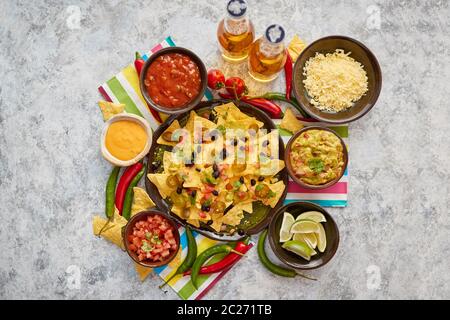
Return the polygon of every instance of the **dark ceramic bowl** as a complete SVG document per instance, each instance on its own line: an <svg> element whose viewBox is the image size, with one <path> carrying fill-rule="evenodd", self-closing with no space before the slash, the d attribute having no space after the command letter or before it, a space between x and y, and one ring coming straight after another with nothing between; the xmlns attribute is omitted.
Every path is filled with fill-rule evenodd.
<svg viewBox="0 0 450 320"><path fill-rule="evenodd" d="M165 265L169 263L176 256L179 249L180 243L180 236L177 225L172 218L165 214L161 212L153 210L146 211L140 212L133 216L128 222L123 231L123 239L126 251L133 260L137 263L145 267L153 268ZM134 252L129 249L128 236L132 234L133 228L138 221L146 220L148 216L154 216L159 215L166 219L169 223L174 229L174 237L177 243L177 249L173 252L163 261L158 262L154 262L147 260L139 261L135 252Z"/></svg>
<svg viewBox="0 0 450 320"><path fill-rule="evenodd" d="M327 188L337 183L342 177L347 167L348 163L348 152L345 143L341 137L334 131L330 129L325 127L315 126L310 126L304 128L291 137L286 147L285 152L285 161L287 170L290 177L298 184L303 187L307 189L311 189L315 190ZM304 132L308 131L311 130L324 130L333 133L340 141L343 147L344 159L344 165L341 174L335 179L325 184L318 185L314 185L308 184L304 182L299 178L295 174L292 164L290 160L290 154L292 145L295 140Z"/></svg>
<svg viewBox="0 0 450 320"><path fill-rule="evenodd" d="M339 231L335 222L328 212L318 205L308 202L293 202L282 207L276 212L271 221L269 227L269 243L276 256L285 264L295 269L304 270L316 269L326 264L332 259L336 252L339 245ZM322 224L325 230L327 245L325 250L322 254L316 250L317 254L311 257L310 262L293 253L284 249L279 241L280 237L279 234L282 222L284 212L286 211L292 214L295 218L303 212L312 211L319 211L324 215L327 221Z"/></svg>
<svg viewBox="0 0 450 320"><path fill-rule="evenodd" d="M160 50L150 56L146 61L142 69L140 76L140 89L143 96L146 101L150 106L158 111L168 114L175 114L187 112L196 106L200 102L203 97L207 87L207 71L205 66L201 60L196 54L189 50L184 48L178 47L168 47ZM169 108L159 105L153 101L147 92L144 84L145 76L149 67L155 59L163 55L172 53L177 53L186 55L191 58L194 63L198 66L201 78L201 85L200 90L197 96L195 97L188 103L183 106L176 108Z"/></svg>
<svg viewBox="0 0 450 320"><path fill-rule="evenodd" d="M337 124L347 123L359 119L368 112L375 104L379 96L382 85L382 76L379 64L375 56L367 47L357 40L343 36L329 36L315 41L306 47L301 53L294 66L293 73L293 93L304 111L312 117L320 121ZM323 54L335 52L336 49L343 49L346 53L351 52L350 56L363 65L368 77L368 92L349 109L339 112L334 113L320 110L310 103L310 98L304 86L303 81L305 77L302 72L306 62L318 52Z"/></svg>
<svg viewBox="0 0 450 320"><path fill-rule="evenodd" d="M259 217L255 213L258 210L263 210L262 218L248 224L244 222L237 227L244 233L237 232L232 235L215 231L211 227L206 224L201 223L199 228L192 225L189 226L197 232L209 238L220 241L237 241L243 238L247 235L257 234L267 227L273 214L282 205L287 193L287 188L285 188L281 197L277 204L274 208L263 206L254 207L254 214L249 216L251 221L251 217ZM153 141L148 156L148 164L147 174L158 173L162 165L160 161L155 159L160 148L170 151L170 147L158 145L157 141L161 134L170 126L173 121L178 120L181 126L184 126L190 114L178 114L173 115L162 124L153 134ZM156 186L147 178L145 180L147 192L158 208L170 214L177 222L183 225L187 225L189 223L171 211L172 204L166 199L162 198ZM242 101L233 101L240 110L246 114L251 116L264 123L264 129L271 130L277 129L272 120L262 111L251 106ZM205 112L209 112L215 107L231 101L229 100L221 100L201 101L194 110L200 115ZM286 169L282 169L277 175L278 179L283 181L286 186L288 185L288 175ZM280 136L279 149L279 159L284 160L284 145Z"/></svg>

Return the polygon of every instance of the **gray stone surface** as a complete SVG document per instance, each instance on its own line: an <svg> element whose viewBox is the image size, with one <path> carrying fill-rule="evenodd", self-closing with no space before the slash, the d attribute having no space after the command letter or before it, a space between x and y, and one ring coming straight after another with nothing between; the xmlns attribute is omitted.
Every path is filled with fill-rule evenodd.
<svg viewBox="0 0 450 320"><path fill-rule="evenodd" d="M157 286L162 282L156 277L140 283L127 255L106 242L93 237L91 229L92 215L103 212L103 190L110 167L98 152L102 120L96 104L99 97L97 86L131 61L135 50L146 50L170 34L179 45L194 49L204 60L208 67L223 66L229 75L245 68L225 66L218 55L215 34L216 25L224 12L221 1L47 1L32 2L26 1L0 1L0 8L0 173L0 243L0 298L74 299L115 298L176 299L174 292L163 293ZM384 80L382 93L377 105L370 114L350 126L350 192L348 209L330 209L339 226L342 238L338 252L332 263L310 274L320 278L318 282L275 277L267 272L258 261L255 249L219 282L206 298L344 299L450 298L450 219L449 215L450 151L449 144L450 10L448 1L286 1L251 1L250 13L259 34L268 23L279 22L286 27L289 39L295 32L308 42L329 34L345 34L361 40L374 51L382 67ZM72 288L67 270L72 265L81 269L80 288ZM250 83L254 91L283 88L281 77L267 88ZM82 14L78 28L76 22L77 6ZM377 29L377 11L381 23Z"/></svg>

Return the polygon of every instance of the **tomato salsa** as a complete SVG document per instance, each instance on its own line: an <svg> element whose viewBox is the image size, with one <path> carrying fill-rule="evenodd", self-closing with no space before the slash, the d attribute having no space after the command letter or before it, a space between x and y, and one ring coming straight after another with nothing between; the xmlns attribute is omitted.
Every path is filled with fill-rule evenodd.
<svg viewBox="0 0 450 320"><path fill-rule="evenodd" d="M168 53L160 56L151 63L146 73L144 83L147 92L151 99L157 104L163 107L170 108L180 108L192 101L199 93L201 89L201 78L199 69L196 63L187 55L178 53Z"/></svg>
<svg viewBox="0 0 450 320"><path fill-rule="evenodd" d="M153 216L148 216L147 219L139 221L134 225L132 233L128 236L129 248L132 252L135 252L139 261L148 260L154 262L165 261L172 253L178 249L178 245L174 235L174 229L167 219L159 215L155 215Z"/></svg>

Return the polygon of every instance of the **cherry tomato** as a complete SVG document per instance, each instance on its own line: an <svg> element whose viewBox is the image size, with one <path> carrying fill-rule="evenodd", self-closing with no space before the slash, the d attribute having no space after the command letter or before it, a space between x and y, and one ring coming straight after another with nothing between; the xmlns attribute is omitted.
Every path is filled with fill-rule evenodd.
<svg viewBox="0 0 450 320"><path fill-rule="evenodd" d="M244 80L238 77L230 77L232 78L228 78L225 82L225 87L230 95L232 95L235 97L240 97L248 93L247 87L246 86Z"/></svg>
<svg viewBox="0 0 450 320"><path fill-rule="evenodd" d="M217 90L225 86L225 77L223 73L220 70L216 69L212 69L208 71L207 79L208 83L208 87L213 90Z"/></svg>

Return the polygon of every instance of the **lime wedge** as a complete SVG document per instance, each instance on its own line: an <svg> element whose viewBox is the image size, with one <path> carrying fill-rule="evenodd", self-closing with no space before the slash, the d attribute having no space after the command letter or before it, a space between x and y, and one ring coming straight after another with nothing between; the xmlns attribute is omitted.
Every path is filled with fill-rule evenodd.
<svg viewBox="0 0 450 320"><path fill-rule="evenodd" d="M326 218L325 217L321 212L315 211L310 211L302 213L298 217L297 215L296 221L305 219L312 220L318 223L325 222L326 222Z"/></svg>
<svg viewBox="0 0 450 320"><path fill-rule="evenodd" d="M322 224L319 223L318 226L319 226L319 230L316 234L317 240L317 247L320 252L324 252L327 244L326 241L326 234Z"/></svg>
<svg viewBox="0 0 450 320"><path fill-rule="evenodd" d="M320 223L318 223L312 220L306 219L302 220L298 220L292 225L291 230L290 228L291 233L315 233L319 232L319 227Z"/></svg>
<svg viewBox="0 0 450 320"><path fill-rule="evenodd" d="M317 238L315 234L316 233L295 233L293 237L293 240L302 241L300 242L305 242L311 249L315 249L317 246Z"/></svg>
<svg viewBox="0 0 450 320"><path fill-rule="evenodd" d="M290 240L292 236L292 234L290 230L292 226L295 221L294 217L289 213L288 212L284 212L282 223L280 230L280 242L285 242Z"/></svg>
<svg viewBox="0 0 450 320"><path fill-rule="evenodd" d="M311 255L312 255L314 250L309 247L306 243L300 241L292 240L291 241L285 242L282 246L283 248L296 254L308 261L310 261Z"/></svg>

